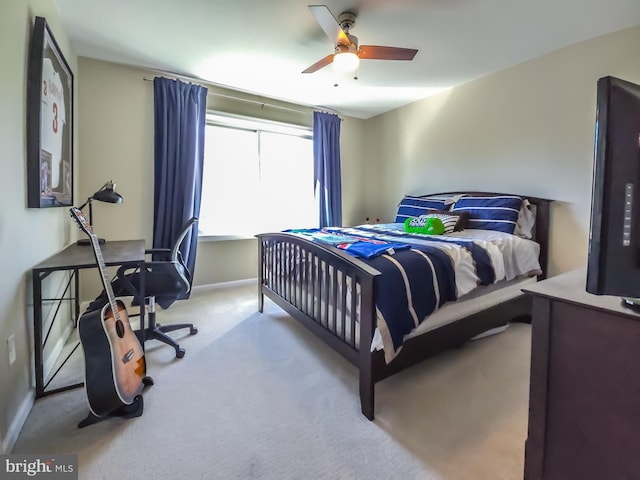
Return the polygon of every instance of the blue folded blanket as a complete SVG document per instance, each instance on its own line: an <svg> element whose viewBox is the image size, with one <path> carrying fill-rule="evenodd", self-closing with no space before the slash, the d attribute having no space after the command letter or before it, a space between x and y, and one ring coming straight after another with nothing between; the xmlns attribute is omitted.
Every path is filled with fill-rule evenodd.
<svg viewBox="0 0 640 480"><path fill-rule="evenodd" d="M366 241L355 241L357 242L338 245L337 247L356 257L371 258L385 253L391 255L398 251L408 249L411 247L407 244L395 242L382 242L382 243Z"/></svg>
<svg viewBox="0 0 640 480"><path fill-rule="evenodd" d="M287 230L287 232L301 234L311 237L313 241L328 244L338 248L355 257L370 258L383 254L393 254L397 251L409 249L410 245L399 242L390 242L364 237L333 232L329 230L321 229L298 229L296 230Z"/></svg>

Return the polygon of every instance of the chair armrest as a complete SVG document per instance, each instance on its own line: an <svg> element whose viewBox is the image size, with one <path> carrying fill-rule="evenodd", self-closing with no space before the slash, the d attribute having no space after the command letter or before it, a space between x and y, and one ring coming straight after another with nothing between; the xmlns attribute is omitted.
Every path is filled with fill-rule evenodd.
<svg viewBox="0 0 640 480"><path fill-rule="evenodd" d="M172 250L168 248L150 248L152 249L147 249L145 250L145 254L160 253L170 253Z"/></svg>
<svg viewBox="0 0 640 480"><path fill-rule="evenodd" d="M167 248L152 248L150 249L146 249L145 251L145 255L154 255L169 259L172 252L172 250Z"/></svg>

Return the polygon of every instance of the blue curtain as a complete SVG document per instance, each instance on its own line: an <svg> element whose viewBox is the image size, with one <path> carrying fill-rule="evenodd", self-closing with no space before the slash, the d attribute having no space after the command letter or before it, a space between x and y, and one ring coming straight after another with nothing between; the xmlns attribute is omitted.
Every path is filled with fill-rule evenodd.
<svg viewBox="0 0 640 480"><path fill-rule="evenodd" d="M156 76L154 83L154 209L153 248L167 248L171 246L184 224L193 216L199 217L202 183L202 175L204 156L204 137L207 89L201 86ZM185 239L182 249L184 259L193 279L197 244L197 232L195 228Z"/></svg>
<svg viewBox="0 0 640 480"><path fill-rule="evenodd" d="M342 219L341 177L340 156L340 124L341 120L337 115L321 112L314 112L313 117L314 182L320 210L320 227L333 226L342 226Z"/></svg>

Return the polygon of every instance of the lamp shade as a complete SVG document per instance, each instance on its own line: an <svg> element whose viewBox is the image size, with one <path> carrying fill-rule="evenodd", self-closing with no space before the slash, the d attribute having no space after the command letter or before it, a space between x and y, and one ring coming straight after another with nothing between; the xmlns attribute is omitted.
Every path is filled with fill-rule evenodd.
<svg viewBox="0 0 640 480"><path fill-rule="evenodd" d="M120 194L115 191L115 184L111 179L99 190L93 194L91 198L98 201L109 203L122 203L123 198Z"/></svg>
<svg viewBox="0 0 640 480"><path fill-rule="evenodd" d="M123 202L123 197L114 190L116 186L112 179L104 184L101 188L88 198L86 202L78 208L82 210L88 203L89 207L89 223L92 227L93 225L92 201L98 201L108 203L118 204ZM87 239L81 239L76 242L79 245L89 245L92 243ZM105 243L105 239L101 238L97 238L100 244Z"/></svg>

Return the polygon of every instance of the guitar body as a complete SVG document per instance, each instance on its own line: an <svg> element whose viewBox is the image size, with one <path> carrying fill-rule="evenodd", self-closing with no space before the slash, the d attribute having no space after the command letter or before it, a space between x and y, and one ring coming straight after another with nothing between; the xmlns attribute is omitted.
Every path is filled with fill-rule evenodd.
<svg viewBox="0 0 640 480"><path fill-rule="evenodd" d="M143 380L146 374L146 364L143 350L137 337L131 328L126 308L121 300L117 299L104 306L101 311L90 312L80 317L78 324L78 329L85 360L85 387L91 412L98 417L104 416L133 403L136 396L140 394L144 386ZM118 311L114 314L111 307L112 303L116 305Z"/></svg>

